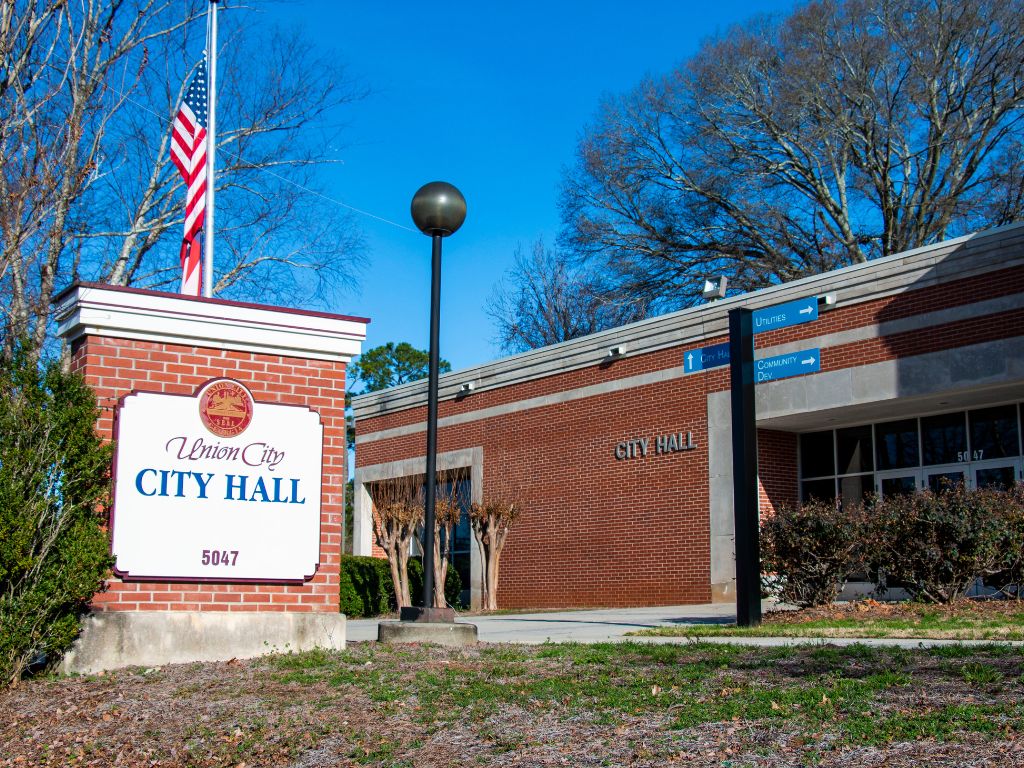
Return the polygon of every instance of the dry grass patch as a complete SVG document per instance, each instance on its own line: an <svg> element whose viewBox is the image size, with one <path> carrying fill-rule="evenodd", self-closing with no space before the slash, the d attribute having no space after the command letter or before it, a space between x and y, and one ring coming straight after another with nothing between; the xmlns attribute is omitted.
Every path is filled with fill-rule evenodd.
<svg viewBox="0 0 1024 768"><path fill-rule="evenodd" d="M658 766L684 762L693 766L820 766L1023 765L1024 651L1003 646L917 650L825 646L769 649L700 644L488 645L462 650L366 643L342 653L313 652L218 664L174 665L155 670L127 670L103 676L29 681L0 697L0 766L225 766L309 768L328 766Z"/></svg>

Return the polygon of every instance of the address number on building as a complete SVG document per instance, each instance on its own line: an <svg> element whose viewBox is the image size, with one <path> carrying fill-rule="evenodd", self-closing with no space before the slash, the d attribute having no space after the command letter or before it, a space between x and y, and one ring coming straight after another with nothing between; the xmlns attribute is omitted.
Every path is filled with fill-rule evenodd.
<svg viewBox="0 0 1024 768"><path fill-rule="evenodd" d="M233 566L237 564L239 550L204 550L202 552L201 562L203 565L224 566Z"/></svg>

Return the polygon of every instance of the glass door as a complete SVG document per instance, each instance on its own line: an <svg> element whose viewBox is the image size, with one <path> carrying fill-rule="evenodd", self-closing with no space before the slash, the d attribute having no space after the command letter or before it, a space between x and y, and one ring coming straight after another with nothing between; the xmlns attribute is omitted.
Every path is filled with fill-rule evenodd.
<svg viewBox="0 0 1024 768"><path fill-rule="evenodd" d="M968 473L968 464L952 464L950 465L932 466L924 468L924 486L932 491L937 493L955 486L967 483Z"/></svg>
<svg viewBox="0 0 1024 768"><path fill-rule="evenodd" d="M876 490L881 497L897 495L910 494L922 488L921 471L912 469L904 469L876 473Z"/></svg>
<svg viewBox="0 0 1024 768"><path fill-rule="evenodd" d="M973 483L975 488L993 488L1008 489L1016 482L1024 480L1022 476L1021 459L1008 459L1004 458L981 462L973 462L969 465Z"/></svg>

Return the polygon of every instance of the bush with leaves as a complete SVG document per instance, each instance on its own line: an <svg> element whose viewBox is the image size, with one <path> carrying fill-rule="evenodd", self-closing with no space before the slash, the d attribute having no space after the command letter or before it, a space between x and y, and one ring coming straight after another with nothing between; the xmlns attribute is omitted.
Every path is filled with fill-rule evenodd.
<svg viewBox="0 0 1024 768"><path fill-rule="evenodd" d="M340 565L340 612L349 617L361 617L376 616L395 610L395 596L389 561L384 558L361 556L342 555Z"/></svg>
<svg viewBox="0 0 1024 768"><path fill-rule="evenodd" d="M443 597L445 604L456 609L462 607L461 603L462 581L456 569L449 566L446 570ZM412 605L417 606L423 606L423 566L421 557L410 558L409 565L409 572L410 588L412 592Z"/></svg>
<svg viewBox="0 0 1024 768"><path fill-rule="evenodd" d="M0 684L16 685L27 667L39 659L53 665L80 632L80 618L110 567L109 541L104 528L109 491L110 447L102 445L93 428L98 414L94 397L78 376L62 373L57 363L41 369L20 349L9 360L0 359L0 677Z"/></svg>
<svg viewBox="0 0 1024 768"><path fill-rule="evenodd" d="M396 599L389 562L386 558L343 555L341 559L340 590L340 612L349 617L371 617L397 611ZM408 567L412 605L422 605L423 577L422 564L418 558L409 558ZM448 568L445 582L444 597L452 607L460 607L462 584L458 572L453 568Z"/></svg>
<svg viewBox="0 0 1024 768"><path fill-rule="evenodd" d="M998 521L998 550L996 570L985 578L985 584L999 590L1005 595L1019 600L1024 598L1024 484L1018 484L1002 494L993 511Z"/></svg>
<svg viewBox="0 0 1024 768"><path fill-rule="evenodd" d="M1003 556L1002 510L1008 496L1007 492L991 489L968 490L961 483L936 492L926 490L911 494L889 496L873 510L866 542L871 564L883 572L890 587L896 582L908 591L913 599L926 602L949 603L963 596L976 580L999 571Z"/></svg>
<svg viewBox="0 0 1024 768"><path fill-rule="evenodd" d="M850 574L860 567L864 526L864 511L859 507L842 507L834 502L816 500L797 507L784 506L761 524L762 573L774 575L768 589L784 602L806 607L829 604L836 598Z"/></svg>

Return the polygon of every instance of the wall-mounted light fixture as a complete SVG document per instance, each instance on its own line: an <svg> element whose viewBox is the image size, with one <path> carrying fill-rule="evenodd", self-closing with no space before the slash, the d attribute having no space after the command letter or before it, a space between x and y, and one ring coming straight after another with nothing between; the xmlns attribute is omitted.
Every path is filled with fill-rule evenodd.
<svg viewBox="0 0 1024 768"><path fill-rule="evenodd" d="M835 306L837 302L837 292L829 292L818 297L818 303L827 307Z"/></svg>
<svg viewBox="0 0 1024 768"><path fill-rule="evenodd" d="M469 382L464 382L460 385L459 392L460 395L466 395L472 392L475 388L475 383L471 381L467 381Z"/></svg>
<svg viewBox="0 0 1024 768"><path fill-rule="evenodd" d="M620 358L624 356L626 352L627 348L625 344L622 344L611 347L607 353L607 358L612 359Z"/></svg>
<svg viewBox="0 0 1024 768"><path fill-rule="evenodd" d="M724 298L727 290L727 277L723 276L705 279L702 295L705 300L711 301Z"/></svg>

